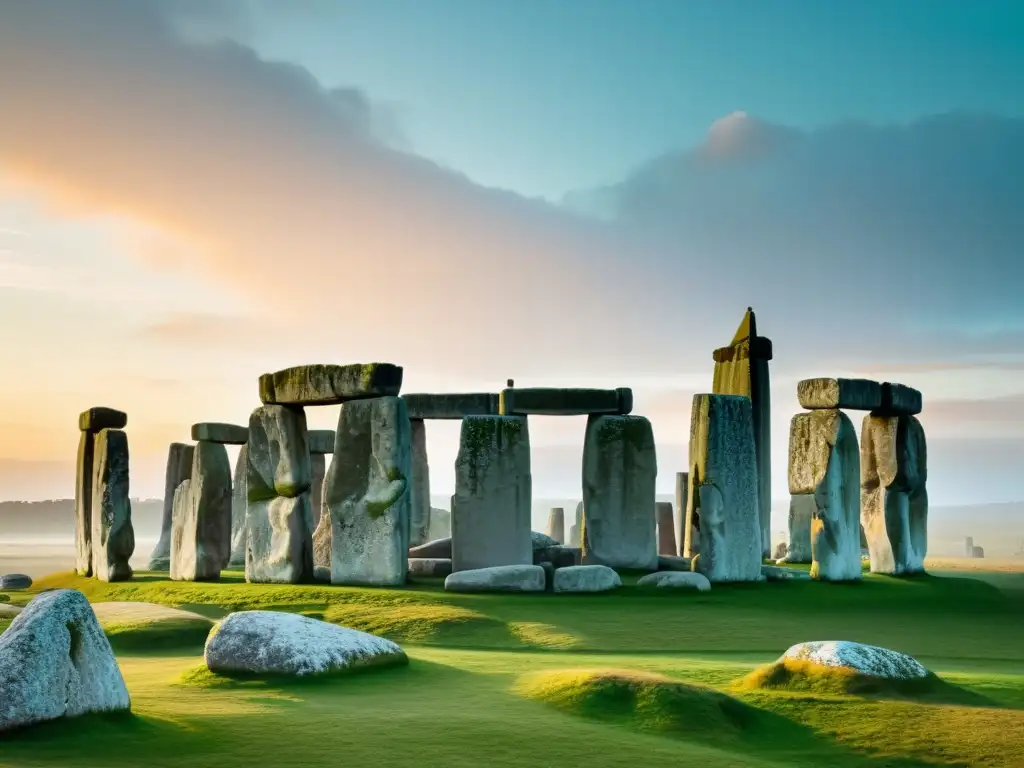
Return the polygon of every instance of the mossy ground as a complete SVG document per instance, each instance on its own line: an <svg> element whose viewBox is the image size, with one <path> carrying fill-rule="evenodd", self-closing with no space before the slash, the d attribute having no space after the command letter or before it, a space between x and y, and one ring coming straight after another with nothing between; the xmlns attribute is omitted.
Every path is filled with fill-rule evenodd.
<svg viewBox="0 0 1024 768"><path fill-rule="evenodd" d="M236 573L215 584L174 583L144 574L133 582L111 585L63 574L40 580L32 589L78 587L92 600L133 600L175 605L215 619L231 610L259 608L294 611L386 635L404 644L410 665L314 682L272 680L222 681L200 672L202 642L117 650L134 702L131 717L88 717L40 726L0 737L0 766L247 766L273 761L280 767L307 765L530 766L538 764L632 766L642 762L739 766L1024 766L1024 574L1003 574L991 583L978 578L930 577L902 580L870 576L862 584L837 585L797 582L718 587L707 593L654 593L631 586L609 595L447 595L433 581L398 590L310 586L245 585ZM911 653L941 678L942 696L926 691L893 695L812 684L749 685L750 675L799 641L847 638ZM11 593L11 601L22 605L32 594Z"/></svg>

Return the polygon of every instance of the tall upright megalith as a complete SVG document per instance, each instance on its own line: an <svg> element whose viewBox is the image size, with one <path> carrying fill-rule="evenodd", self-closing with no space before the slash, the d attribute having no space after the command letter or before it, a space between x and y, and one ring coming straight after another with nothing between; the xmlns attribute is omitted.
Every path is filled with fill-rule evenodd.
<svg viewBox="0 0 1024 768"><path fill-rule="evenodd" d="M646 417L631 415L591 415L588 419L584 442L582 479L584 500L584 509L581 538L582 564L600 564L615 568L646 570L656 570L658 553L655 512L655 488L657 464L653 431Z"/></svg>
<svg viewBox="0 0 1024 768"><path fill-rule="evenodd" d="M771 444L769 363L773 355L771 339L758 335L754 310L749 307L729 346L716 349L713 355L715 363L712 393L747 396L751 401L758 485L759 521L762 541L761 550L763 559L771 555Z"/></svg>
<svg viewBox="0 0 1024 768"><path fill-rule="evenodd" d="M175 490L182 482L190 477L194 453L194 446L183 443L175 442L170 444L165 472L165 485L160 536L150 556L148 567L149 571L169 571L171 554L171 536L173 517L173 503Z"/></svg>
<svg viewBox="0 0 1024 768"><path fill-rule="evenodd" d="M910 575L924 572L924 560L927 553L928 498L927 493L927 448L924 430L916 416L922 409L921 393L903 385L885 383L883 387L882 407L865 417L861 432L861 519L868 545L872 572L894 575Z"/></svg>
<svg viewBox="0 0 1024 768"><path fill-rule="evenodd" d="M410 479L412 462L410 424L405 403L401 398L391 396L342 403L336 436L333 461L325 482L325 498L332 528L330 572L332 584L394 586L405 584L408 568L409 530L411 498Z"/></svg>
<svg viewBox="0 0 1024 768"><path fill-rule="evenodd" d="M80 438L76 466L75 532L76 572L82 576L93 576L93 547L92 543L93 521L92 517L95 445L96 434L103 429L124 429L127 423L127 414L108 407L95 407L82 412L79 417Z"/></svg>
<svg viewBox="0 0 1024 768"><path fill-rule="evenodd" d="M658 545L658 555L674 556L678 555L678 547L676 543L673 504L669 502L655 502Z"/></svg>
<svg viewBox="0 0 1024 768"><path fill-rule="evenodd" d="M533 561L531 529L531 505L532 483L528 424L526 416L472 416L464 419L461 426L459 450L455 466L456 481L452 512L452 548L453 572L504 565L530 565Z"/></svg>
<svg viewBox="0 0 1024 768"><path fill-rule="evenodd" d="M232 469L224 444L207 440L199 440L195 445L191 470L188 484L182 484L180 493L175 492L172 525L170 568L170 579L178 581L211 581L219 578L221 570L227 566L230 558L232 501Z"/></svg>
<svg viewBox="0 0 1024 768"><path fill-rule="evenodd" d="M759 517L758 484L751 401L747 396L696 394L693 400L689 449L690 462L684 555L694 555L692 567L713 582L761 581L761 529ZM699 551L695 551L693 538L695 533L699 538Z"/></svg>
<svg viewBox="0 0 1024 768"><path fill-rule="evenodd" d="M425 422L423 419L410 419L411 458L410 495L411 499L410 526L410 546L419 546L427 541L430 524L430 484Z"/></svg>
<svg viewBox="0 0 1024 768"><path fill-rule="evenodd" d="M240 447L236 460L232 478L231 527L231 552L229 560L229 568L244 568L246 559L247 531L247 504L248 444Z"/></svg>
<svg viewBox="0 0 1024 768"><path fill-rule="evenodd" d="M547 535L556 541L560 544L566 544L565 525L565 519L564 508L560 507L550 508L547 525Z"/></svg>
<svg viewBox="0 0 1024 768"><path fill-rule="evenodd" d="M113 582L131 579L133 572L129 562L136 546L131 517L129 470L129 452L127 434L120 429L104 428L95 434L92 488L92 530L91 539L93 576L102 581Z"/></svg>
<svg viewBox="0 0 1024 768"><path fill-rule="evenodd" d="M687 539L687 508L689 477L689 472L677 472L675 476L674 512L675 538L677 550L674 554L683 555ZM684 555L688 557L699 551L699 541L691 536L691 546L695 549L692 553Z"/></svg>

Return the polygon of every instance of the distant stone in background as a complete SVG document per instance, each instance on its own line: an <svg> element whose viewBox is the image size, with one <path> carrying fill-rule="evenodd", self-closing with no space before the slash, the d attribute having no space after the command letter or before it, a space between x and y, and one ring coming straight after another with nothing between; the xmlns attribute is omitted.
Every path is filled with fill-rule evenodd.
<svg viewBox="0 0 1024 768"><path fill-rule="evenodd" d="M570 526L568 534L568 539L569 545L574 547L579 548L579 531L578 526L574 524Z"/></svg>
<svg viewBox="0 0 1024 768"><path fill-rule="evenodd" d="M781 560L788 559L789 548L787 542L779 542L773 554L774 558L777 562Z"/></svg>
<svg viewBox="0 0 1024 768"><path fill-rule="evenodd" d="M684 549L687 557L693 550L693 530L699 534L699 554L694 553L693 568L714 582L761 581L761 530L759 516L757 468L750 398L733 395L698 394L693 397L689 451L690 465L687 507L687 537Z"/></svg>
<svg viewBox="0 0 1024 768"><path fill-rule="evenodd" d="M972 550L972 558L984 558L985 554L984 553L984 548L979 546L974 546Z"/></svg>
<svg viewBox="0 0 1024 768"><path fill-rule="evenodd" d="M431 507L429 520L428 541L451 536L451 515L450 511L441 508Z"/></svg>
<svg viewBox="0 0 1024 768"><path fill-rule="evenodd" d="M645 417L593 415L588 418L583 450L583 478L584 510L581 536L582 560L585 565L601 564L615 568L656 570L658 556L655 513L655 486L657 463L653 433L650 423Z"/></svg>
<svg viewBox="0 0 1024 768"><path fill-rule="evenodd" d="M409 540L411 546L416 546L428 540L431 514L430 493L429 464L427 451L425 423L422 419L410 419L411 463L410 492L410 529Z"/></svg>
<svg viewBox="0 0 1024 768"><path fill-rule="evenodd" d="M242 426L230 424L210 422L194 424L191 429L191 437L193 441L206 441L226 445L244 445L248 439L248 429Z"/></svg>
<svg viewBox="0 0 1024 768"><path fill-rule="evenodd" d="M972 537L965 537L965 556L969 558L974 557L974 543Z"/></svg>
<svg viewBox="0 0 1024 768"><path fill-rule="evenodd" d="M170 578L177 581L216 581L230 560L232 499L231 476L232 471L224 444L201 439L195 446L193 463L188 483L180 485L181 492L176 491L172 530Z"/></svg>
<svg viewBox="0 0 1024 768"><path fill-rule="evenodd" d="M547 535L560 544L565 543L566 540L565 535L564 508L556 507L549 510L547 530Z"/></svg>
<svg viewBox="0 0 1024 768"><path fill-rule="evenodd" d="M38 594L14 620L0 638L0 732L41 722L93 712L129 711L130 697L111 648L87 600L80 592L72 590L54 590Z"/></svg>
<svg viewBox="0 0 1024 768"><path fill-rule="evenodd" d="M231 521L231 552L229 562L229 568L245 568L247 538L247 505L248 445L243 445L239 450L234 469L232 480Z"/></svg>
<svg viewBox="0 0 1024 768"><path fill-rule="evenodd" d="M657 531L658 541L658 555L675 556L679 553L675 537L675 524L672 502L656 502Z"/></svg>
<svg viewBox="0 0 1024 768"><path fill-rule="evenodd" d="M686 520L686 511L688 495L689 472L677 472L675 476L675 498L673 514L674 518L674 532L677 551L671 554L684 555L687 525ZM698 547L694 551L694 555L699 549L699 541L691 536L691 546Z"/></svg>
<svg viewBox="0 0 1024 768"><path fill-rule="evenodd" d="M261 401L265 404L304 406L335 405L354 400L399 395L404 371L402 367L386 363L370 363L343 365L308 365L295 367L260 376L259 389Z"/></svg>
<svg viewBox="0 0 1024 768"><path fill-rule="evenodd" d="M321 429L315 430L308 430L308 436L310 451L311 454L333 454L336 437L335 430Z"/></svg>
<svg viewBox="0 0 1024 768"><path fill-rule="evenodd" d="M103 429L95 435L93 462L94 466L92 485L92 534L93 576L102 581L113 582L131 579L133 573L129 561L134 552L135 540L131 517L128 437L121 429Z"/></svg>
<svg viewBox="0 0 1024 768"><path fill-rule="evenodd" d="M0 577L0 589L12 591L22 590L31 588L33 582L31 578L24 574L7 574Z"/></svg>
<svg viewBox="0 0 1024 768"><path fill-rule="evenodd" d="M310 458L311 474L310 505L311 509L310 526L310 536L313 537L322 513L323 491L327 464L325 455L311 452Z"/></svg>
<svg viewBox="0 0 1024 768"><path fill-rule="evenodd" d="M194 451L194 446L182 443L170 443L165 473L165 485L160 537L150 556L148 571L170 571L171 534L173 515L173 501L175 491L180 484L191 476Z"/></svg>

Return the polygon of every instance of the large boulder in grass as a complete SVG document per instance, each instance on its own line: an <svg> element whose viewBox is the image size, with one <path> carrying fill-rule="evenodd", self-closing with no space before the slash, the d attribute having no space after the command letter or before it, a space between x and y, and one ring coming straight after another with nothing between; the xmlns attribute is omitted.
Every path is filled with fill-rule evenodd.
<svg viewBox="0 0 1024 768"><path fill-rule="evenodd" d="M608 566L600 565L582 565L563 567L555 570L553 576L553 591L557 593L592 593L612 591L622 585L621 579L616 571Z"/></svg>
<svg viewBox="0 0 1024 768"><path fill-rule="evenodd" d="M544 592L547 580L547 576L543 567L538 565L508 565L458 571L448 576L445 581L445 591L452 592Z"/></svg>
<svg viewBox="0 0 1024 768"><path fill-rule="evenodd" d="M700 591L711 591L711 582L705 575L695 572L671 571L659 571L640 578L637 582L638 587L651 587L675 589L686 589Z"/></svg>
<svg viewBox="0 0 1024 768"><path fill-rule="evenodd" d="M910 656L890 649L849 641L812 641L791 646L778 661L801 661L825 667L847 669L866 676L892 680L913 680L927 677L929 673L917 660Z"/></svg>
<svg viewBox="0 0 1024 768"><path fill-rule="evenodd" d="M80 592L72 590L55 590L40 594L14 620L0 638L0 731L89 712L126 711L130 709L130 698L112 650L89 603Z"/></svg>
<svg viewBox="0 0 1024 768"><path fill-rule="evenodd" d="M369 667L398 665L408 663L404 651L392 641L366 633L291 613L267 611L244 611L231 614L218 624L210 634L205 647L205 662L211 672L228 675L278 675L307 676Z"/></svg>
<svg viewBox="0 0 1024 768"><path fill-rule="evenodd" d="M0 577L0 589L13 591L29 589L33 583L32 579L28 575L20 574L7 574Z"/></svg>

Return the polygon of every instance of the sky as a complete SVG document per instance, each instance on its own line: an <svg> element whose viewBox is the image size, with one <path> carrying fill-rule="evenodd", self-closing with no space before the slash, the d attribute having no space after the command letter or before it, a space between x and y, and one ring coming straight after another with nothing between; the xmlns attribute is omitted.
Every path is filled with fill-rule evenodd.
<svg viewBox="0 0 1024 768"><path fill-rule="evenodd" d="M772 339L773 499L785 499L788 432L798 380L812 376L860 376L908 383L924 392L933 505L1024 500L1024 90L1024 6L1010 1L652 0L371 0L163 0L0 0L0 455L0 499L34 499L73 496L77 413L98 404L128 411L133 496L160 496L167 448L197 421L245 422L257 403L258 374L297 364L384 360L405 366L405 392L496 391L511 377L520 386L632 386L638 413L651 418L658 446L659 492L672 492L675 472L686 468L691 396L711 389L712 349L728 343L747 306L755 307L761 332ZM531 419L535 496L578 496L583 419ZM458 424L428 426L433 491L452 491ZM332 428L338 408L309 410L311 427Z"/></svg>

